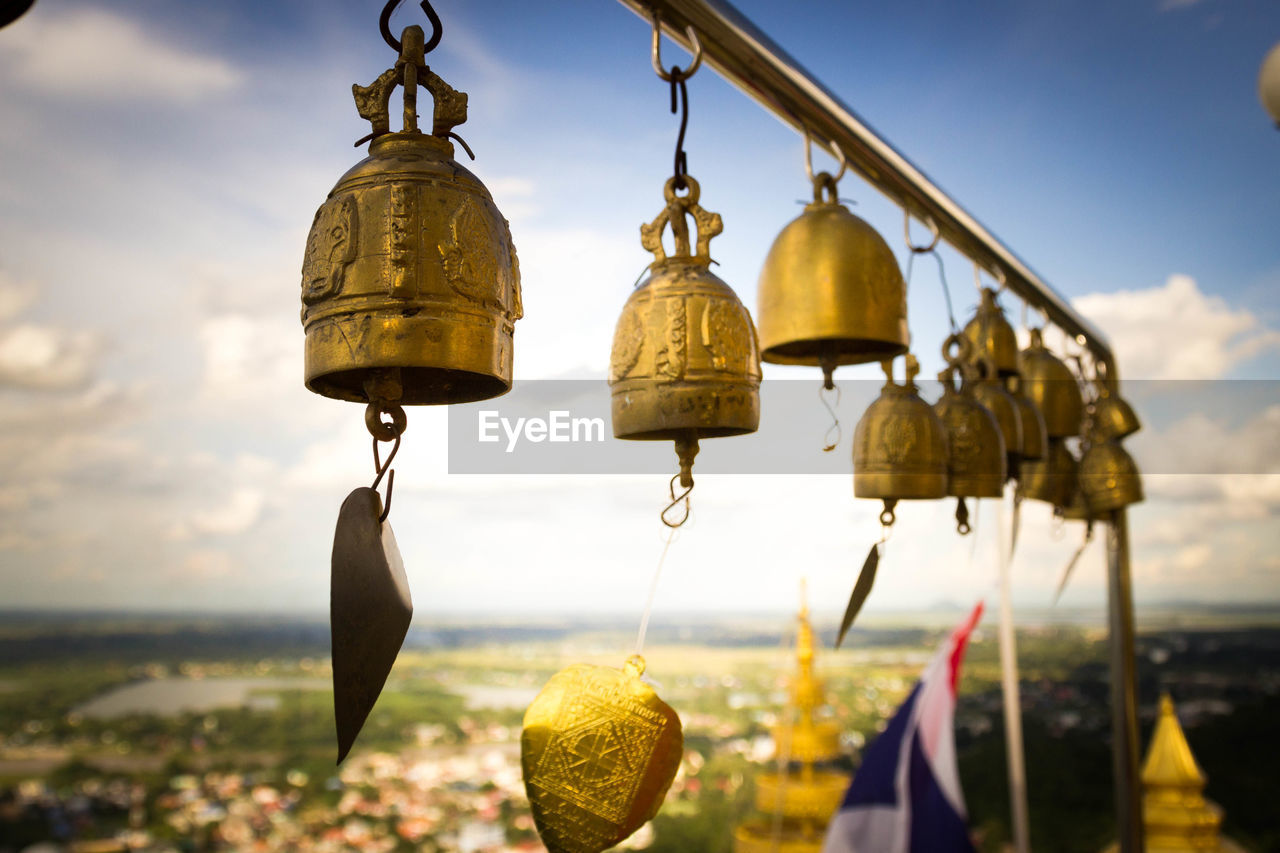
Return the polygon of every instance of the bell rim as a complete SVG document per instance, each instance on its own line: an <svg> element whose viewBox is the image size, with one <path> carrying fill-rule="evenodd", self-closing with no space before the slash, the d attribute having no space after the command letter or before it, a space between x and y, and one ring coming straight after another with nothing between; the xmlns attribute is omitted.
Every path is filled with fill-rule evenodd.
<svg viewBox="0 0 1280 853"><path fill-rule="evenodd" d="M857 338L828 336L802 339L776 344L762 349L760 355L762 361L774 364L817 366L828 364L843 366L879 362L905 354L909 348L908 344L869 338ZM831 343L852 349L836 352L833 359L828 356ZM802 352L788 352L799 348ZM879 347L873 351L868 347Z"/></svg>
<svg viewBox="0 0 1280 853"><path fill-rule="evenodd" d="M372 371L390 367L400 369L404 390L402 397L394 402L400 405L419 406L448 405L477 402L497 398L509 393L512 387L512 379L458 368L389 364L385 365L367 365L306 377L305 386L312 392L322 396L347 402L366 403L371 402L363 390L363 376ZM424 393L417 389L435 389L444 387L442 394ZM459 387L473 390L455 390Z"/></svg>

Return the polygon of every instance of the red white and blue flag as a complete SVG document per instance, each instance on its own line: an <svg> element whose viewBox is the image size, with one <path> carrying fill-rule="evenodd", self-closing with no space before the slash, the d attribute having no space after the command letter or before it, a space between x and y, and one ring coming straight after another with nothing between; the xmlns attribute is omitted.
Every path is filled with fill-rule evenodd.
<svg viewBox="0 0 1280 853"><path fill-rule="evenodd" d="M983 605L979 602L967 619L944 641L912 691L883 732L869 745L841 806L829 824L822 853L948 853L974 850L967 828L967 816L957 768L954 738L954 716L959 669L970 634L981 617Z"/></svg>

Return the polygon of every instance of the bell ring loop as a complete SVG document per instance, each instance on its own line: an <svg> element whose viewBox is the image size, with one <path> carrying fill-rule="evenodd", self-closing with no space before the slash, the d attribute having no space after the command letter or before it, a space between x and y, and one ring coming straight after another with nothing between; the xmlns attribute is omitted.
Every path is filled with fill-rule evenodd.
<svg viewBox="0 0 1280 853"><path fill-rule="evenodd" d="M973 347L965 335L953 333L944 340L941 352L946 363L953 366L968 361Z"/></svg>
<svg viewBox="0 0 1280 853"><path fill-rule="evenodd" d="M679 495L675 495L675 484L681 475L677 474L672 477L668 487L673 500L661 511L660 515L662 522L670 528L677 529L682 526L688 521L691 511L689 497L693 488L692 483ZM668 518L668 514L683 501L684 505L684 512L677 522Z"/></svg>
<svg viewBox="0 0 1280 853"><path fill-rule="evenodd" d="M879 515L879 521L883 528L889 528L893 526L896 520L895 511L896 501L890 501L886 500L883 508ZM887 541L887 534L881 541Z"/></svg>
<svg viewBox="0 0 1280 853"><path fill-rule="evenodd" d="M805 148L804 164L806 176L812 181L816 182L824 173L815 176L812 165L812 137L807 127L804 128ZM833 179L837 184L844 175L848 167L847 159L839 144L833 141L831 144L840 167Z"/></svg>
<svg viewBox="0 0 1280 853"><path fill-rule="evenodd" d="M686 196L677 196L676 177L669 178L665 183L663 192L665 200L669 203L673 203L678 200L683 203L696 204L700 197L700 186L696 180L686 174L681 176L687 190Z"/></svg>
<svg viewBox="0 0 1280 853"><path fill-rule="evenodd" d="M660 18L655 13L653 21L651 59L654 70L661 79L667 82L685 80L689 79L699 68L703 57L703 48L692 25L686 28L686 34L692 47L692 59L690 65L682 70L674 66L669 70L663 67L660 51L661 31Z"/></svg>
<svg viewBox="0 0 1280 853"><path fill-rule="evenodd" d="M911 213L904 208L904 237L907 248L914 254L928 254L935 250L940 240L940 230L933 218L926 214L921 221L928 227L931 233L931 241L927 245L917 246L912 241L910 231Z"/></svg>
<svg viewBox="0 0 1280 853"><path fill-rule="evenodd" d="M366 427L376 441L389 442L398 439L405 431L407 427L407 416L402 406L398 405L385 405L377 403L371 403L366 408L365 417ZM390 415L390 422L381 420L383 414Z"/></svg>
<svg viewBox="0 0 1280 853"><path fill-rule="evenodd" d="M997 294L1004 292L1007 288L1007 278L1002 268L997 265L991 270L987 270L988 273L998 286L996 289ZM975 286L980 292L983 288L981 274L984 270L975 260L974 265L974 278Z"/></svg>
<svg viewBox="0 0 1280 853"><path fill-rule="evenodd" d="M814 198L814 203L823 203L824 189L827 196L824 203L833 204L838 202L837 182L838 178L825 171L813 176Z"/></svg>

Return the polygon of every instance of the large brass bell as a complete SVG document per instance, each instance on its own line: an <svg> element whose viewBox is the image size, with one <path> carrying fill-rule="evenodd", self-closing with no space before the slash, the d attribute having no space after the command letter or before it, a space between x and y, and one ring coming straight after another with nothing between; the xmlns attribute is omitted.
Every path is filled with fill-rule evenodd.
<svg viewBox="0 0 1280 853"><path fill-rule="evenodd" d="M1029 346L1019 353L1017 362L1020 375L1022 392L1039 410L1043 418L1047 435L1050 439L1072 437L1080 434L1084 407L1079 385L1069 368L1043 345L1043 338L1041 329L1031 329Z"/></svg>
<svg viewBox="0 0 1280 853"><path fill-rule="evenodd" d="M1094 429L1088 446L1083 451L1079 466L1079 484L1086 504L1093 515L1120 509L1144 499L1140 475L1136 463L1116 439L1103 437Z"/></svg>
<svg viewBox="0 0 1280 853"><path fill-rule="evenodd" d="M960 534L969 533L968 512L964 497L1001 497L1007 475L1007 462L1003 437L994 416L973 397L973 384L965 374L973 369L964 362L969 344L965 338L953 335L943 345L943 355L950 366L938 375L944 393L933 408L946 430L948 447L948 495L957 497L957 524ZM958 391L954 383L957 377L963 381ZM952 347L959 347L959 353L952 353Z"/></svg>
<svg viewBox="0 0 1280 853"><path fill-rule="evenodd" d="M1070 504L1077 489L1077 462L1067 448L1063 439L1052 438L1048 440L1047 450L1043 458L1023 460L1020 464L1018 487L1020 497L1046 502L1062 511Z"/></svg>
<svg viewBox="0 0 1280 853"><path fill-rule="evenodd" d="M1007 476L1016 478L1021 457L1022 439L1022 425L1020 409L1016 401L996 377L996 368L990 357L981 357L975 361L978 378L973 387L973 397L992 414L1001 432L1007 463Z"/></svg>
<svg viewBox="0 0 1280 853"><path fill-rule="evenodd" d="M900 386L893 381L892 358L881 362L887 378L880 395L866 410L856 426L853 445L854 493L856 497L883 500L885 505L880 517L882 525L891 525L894 521L894 506L901 499L938 499L947 496L948 480L948 448L946 428L931 406L920 397L914 380L920 369L914 356L908 354L906 358L906 382Z"/></svg>
<svg viewBox="0 0 1280 853"><path fill-rule="evenodd" d="M964 328L964 334L971 344L973 359L990 358L994 364L998 375L1002 377L1018 374L1018 352L1015 333L997 302L995 290L983 287L981 291L981 301L974 315Z"/></svg>
<svg viewBox="0 0 1280 853"><path fill-rule="evenodd" d="M1045 456L1048 439L1043 418L1037 406L1023 392L1020 376L1011 376L1006 379L1006 386L1019 411L1022 441L1020 452L1020 460L1039 460Z"/></svg>
<svg viewBox="0 0 1280 853"><path fill-rule="evenodd" d="M368 156L342 176L316 214L307 243L302 278L302 321L305 328L305 380L308 388L322 395L350 401L428 404L471 402L503 394L511 387L514 323L522 314L518 265L508 226L482 182L453 158L452 128L466 120L467 98L431 71L425 63L423 30L415 26L404 30L399 61L367 87L353 86L358 112L374 126ZM416 93L419 84L435 98L431 134L417 128ZM388 104L393 89L402 82L405 89L404 129L391 133Z"/></svg>
<svg viewBox="0 0 1280 853"><path fill-rule="evenodd" d="M909 341L905 283L892 249L873 227L838 202L835 177L823 171L813 178L813 202L777 236L764 262L758 285L758 319L762 360L772 363L821 366L826 388L832 388L832 373L837 366L885 360L906 352Z"/></svg>
<svg viewBox="0 0 1280 853"><path fill-rule="evenodd" d="M680 483L686 490L692 487L691 467L701 438L729 436L755 432L759 422L759 351L751 316L731 288L710 271L709 241L723 230L721 215L709 213L698 204L700 189L694 178L683 176L689 192L678 196L674 177L665 186L666 207L652 223L641 226L642 245L656 256L646 279L629 295L614 333L609 378L612 394L611 412L614 436L625 440L674 440L680 461ZM668 257L662 243L664 227L670 226L675 238L675 252ZM694 218L697 244L692 248L687 216Z"/></svg>

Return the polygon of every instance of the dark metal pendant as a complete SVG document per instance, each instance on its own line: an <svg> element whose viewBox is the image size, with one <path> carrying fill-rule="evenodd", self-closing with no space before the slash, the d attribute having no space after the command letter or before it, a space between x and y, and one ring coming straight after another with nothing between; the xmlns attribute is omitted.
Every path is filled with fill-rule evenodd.
<svg viewBox="0 0 1280 853"><path fill-rule="evenodd" d="M351 492L343 503L337 523L332 554L330 618L335 717L338 745L338 764L346 757L377 699L406 636L412 614L412 602L403 564L389 523L380 520L383 505L376 489L361 487Z"/></svg>

